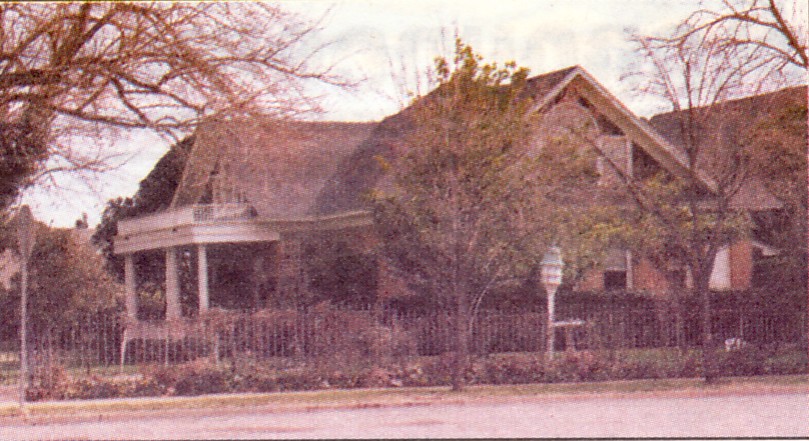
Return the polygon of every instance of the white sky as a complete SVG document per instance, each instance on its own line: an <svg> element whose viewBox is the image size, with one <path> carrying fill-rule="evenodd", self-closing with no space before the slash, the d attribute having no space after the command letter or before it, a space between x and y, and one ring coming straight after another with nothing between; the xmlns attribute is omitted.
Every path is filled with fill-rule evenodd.
<svg viewBox="0 0 809 441"><path fill-rule="evenodd" d="M626 31L629 27L647 35L664 33L696 7L696 0L410 0L406 1L388 0L289 0L280 2L283 8L314 19L324 17L319 42L335 42L320 54L323 65L337 62L337 71L350 78L366 78L355 90L349 92L333 88L311 89L323 95L324 120L378 120L398 111L406 101L405 91L426 91L416 78L430 67L435 56L451 54L455 31L487 60L502 62L512 60L538 74L577 64L581 65L631 109L641 116L649 116L667 108L636 96L619 78L627 71L633 56ZM86 211L91 227L97 224L107 199L133 195L138 185L168 148L169 142L142 132L122 137L115 142L131 158L121 168L105 174L88 185L59 176L59 188L39 188L29 191L24 198L38 219L54 226L70 226Z"/></svg>

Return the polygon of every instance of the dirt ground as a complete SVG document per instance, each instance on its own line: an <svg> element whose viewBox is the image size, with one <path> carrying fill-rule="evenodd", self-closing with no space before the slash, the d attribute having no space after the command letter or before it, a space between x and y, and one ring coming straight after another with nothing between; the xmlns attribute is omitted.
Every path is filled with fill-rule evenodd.
<svg viewBox="0 0 809 441"><path fill-rule="evenodd" d="M100 415L94 419L84 418L80 421L5 420L0 428L0 439L177 439L331 438L524 437L809 437L809 393L792 391L777 393L752 393L719 395L697 394L671 394L612 396L587 395L568 397L526 397L490 402L482 401L369 408L280 411L271 407L258 407L220 411L213 409L176 412L146 412L130 415Z"/></svg>

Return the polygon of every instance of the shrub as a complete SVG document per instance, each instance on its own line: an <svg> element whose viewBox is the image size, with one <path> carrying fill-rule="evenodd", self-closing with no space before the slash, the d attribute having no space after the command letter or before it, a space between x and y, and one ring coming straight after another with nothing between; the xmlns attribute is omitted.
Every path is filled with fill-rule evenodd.
<svg viewBox="0 0 809 441"><path fill-rule="evenodd" d="M490 384L519 384L540 382L545 380L546 373L541 356L538 357L532 354L511 354L507 355L494 355L486 358L481 364L481 370L474 370L477 375L476 382Z"/></svg>
<svg viewBox="0 0 809 441"><path fill-rule="evenodd" d="M720 374L730 376L752 376L762 374L764 370L764 366L767 356L767 352L752 346L748 346L740 349L728 352L722 351L718 353L718 365Z"/></svg>
<svg viewBox="0 0 809 441"><path fill-rule="evenodd" d="M452 365L451 352L438 356L412 358L398 363L310 363L296 363L288 359L263 359L252 357L241 357L228 364L217 365L210 360L203 359L178 365L145 367L140 375L108 378L93 376L77 380L71 378L60 365L36 369L26 397L32 401L51 399L80 399L174 395L197 395L213 393L270 392L337 388L423 386L445 386L451 383ZM700 351L682 352L662 349L658 350L600 351L562 352L553 361L546 361L544 353L513 353L492 355L474 360L465 374L468 384L509 384L594 381L658 378L693 377L701 372ZM806 352L795 346L760 348L750 346L737 351L717 353L722 375L798 374L806 373L809 362Z"/></svg>
<svg viewBox="0 0 809 441"><path fill-rule="evenodd" d="M33 374L31 384L26 390L26 399L30 401L77 399L96 399L126 397L159 396L165 392L154 378L140 375L123 378L107 378L94 375L87 378L75 379L70 377L62 366L54 365L48 368L37 368Z"/></svg>
<svg viewBox="0 0 809 441"><path fill-rule="evenodd" d="M69 398L82 399L98 399L119 397L123 395L123 389L122 384L107 379L103 379L96 376L93 376L88 379L77 380L70 383L67 395Z"/></svg>
<svg viewBox="0 0 809 441"><path fill-rule="evenodd" d="M774 374L778 375L805 374L809 373L809 354L804 347L805 343L802 342L797 344L765 347L757 349L765 354L760 371L761 374Z"/></svg>
<svg viewBox="0 0 809 441"><path fill-rule="evenodd" d="M225 367L214 365L202 359L196 361L183 364L164 367L151 367L146 370L146 375L151 376L163 391L171 395L192 396L197 395L228 392L232 391L232 373L227 371Z"/></svg>
<svg viewBox="0 0 809 441"><path fill-rule="evenodd" d="M206 394L231 392L229 385L230 375L220 369L208 368L207 369L188 372L177 381L174 386L177 395L201 395Z"/></svg>
<svg viewBox="0 0 809 441"><path fill-rule="evenodd" d="M316 363L320 366L325 364L340 368L389 364L394 359L400 359L415 354L416 350L415 340L411 334L395 324L390 327L381 325L369 311L339 310L327 303L321 303L313 308L312 314L317 318L315 325L306 338L306 349L307 355L316 359Z"/></svg>
<svg viewBox="0 0 809 441"><path fill-rule="evenodd" d="M34 401L60 399L66 399L69 380L68 376L65 370L62 366L54 364L50 364L45 366L35 368L32 373L30 385L26 390L26 399L30 401Z"/></svg>
<svg viewBox="0 0 809 441"><path fill-rule="evenodd" d="M768 358L764 361L763 374L776 374L780 375L799 374L807 374L809 367L809 357L806 351L802 350L778 353Z"/></svg>
<svg viewBox="0 0 809 441"><path fill-rule="evenodd" d="M451 384L453 368L452 355L451 353L445 353L445 354L430 357L421 365L422 371L428 385L447 385Z"/></svg>
<svg viewBox="0 0 809 441"><path fill-rule="evenodd" d="M287 371L279 374L276 380L278 391L299 391L314 390L324 388L325 385L323 379L315 372L308 370L303 369L299 370Z"/></svg>
<svg viewBox="0 0 809 441"><path fill-rule="evenodd" d="M424 370L421 364L416 362L412 362L408 363L405 363L400 366L398 372L397 380L400 381L403 386L415 387L432 385L431 380L424 371Z"/></svg>
<svg viewBox="0 0 809 441"><path fill-rule="evenodd" d="M372 368L364 370L359 377L359 381L357 383L357 387L372 388L388 387L393 385L396 381L398 376L394 369L379 367L372 367Z"/></svg>

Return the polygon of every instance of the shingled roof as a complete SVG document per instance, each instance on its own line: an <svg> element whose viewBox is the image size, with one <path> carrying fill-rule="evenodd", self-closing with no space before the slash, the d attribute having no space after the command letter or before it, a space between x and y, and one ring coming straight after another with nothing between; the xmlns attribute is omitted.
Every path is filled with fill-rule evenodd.
<svg viewBox="0 0 809 441"><path fill-rule="evenodd" d="M375 127L368 139L361 143L356 151L346 158L338 168L338 173L331 177L318 197L316 206L320 211L316 214L328 214L367 208L368 204L367 195L378 185L385 175L379 159L391 161L401 145L416 127L413 117L416 107L420 105L418 99L414 104L398 113L386 118ZM523 98L537 100L546 96L566 78L579 67L573 66L567 68L528 78ZM429 99L429 94L421 99Z"/></svg>
<svg viewBox="0 0 809 441"><path fill-rule="evenodd" d="M721 102L714 105L695 109L696 115L694 120L697 124L697 136L701 142L700 155L696 166L710 174L721 174L722 161L726 160L726 153L748 143L756 128L774 118L787 106L806 105L807 86L800 86L784 89L774 92ZM734 207L758 210L777 208L781 206L781 202L768 191L755 173L750 173L733 200ZM684 118L682 111L659 114L650 119L650 124L674 146L684 146L680 121Z"/></svg>
<svg viewBox="0 0 809 441"><path fill-rule="evenodd" d="M172 206L179 206L197 203L209 187L211 175L229 176L241 197L255 207L260 217L287 219L303 216L335 214L369 208L368 194L380 185L386 174L379 158L390 161L416 127L413 116L418 105L417 101L413 105L379 122L358 123L285 121L267 118L244 118L232 120L211 119L200 125L195 134L195 144ZM529 78L524 97L539 103L550 100L575 77L590 83L595 81L578 65ZM674 128L675 114L662 114L652 119L651 123L674 145L680 142ZM775 202L752 183L741 192L749 206L771 207ZM647 124L630 115L624 124L637 124L640 130L649 130ZM601 91L610 102L616 99ZM767 112L765 108L754 105L763 114ZM741 116L736 123L746 124ZM651 139L660 136L656 133L650 133ZM657 146L658 141L647 141ZM618 103L624 112L629 112ZM663 150L672 148L664 145Z"/></svg>
<svg viewBox="0 0 809 441"><path fill-rule="evenodd" d="M207 190L212 174L227 175L234 183L234 190L255 207L259 216L282 219L303 216L334 214L368 208L368 195L385 175L379 158L390 160L415 126L412 116L417 103L377 123L311 122L288 121L266 118L211 119L202 123L195 133L195 145L172 203L174 207L197 203ZM545 96L577 67L571 67L530 78L526 89L529 99Z"/></svg>
<svg viewBox="0 0 809 441"><path fill-rule="evenodd" d="M174 207L197 203L204 192L212 175L224 176L241 198L255 207L260 217L283 219L311 215L322 212L317 203L319 195L328 181L345 165L345 161L370 134L376 123L282 121L275 119L252 118L233 120L210 120L201 125L195 134L196 141L181 184L174 199Z"/></svg>

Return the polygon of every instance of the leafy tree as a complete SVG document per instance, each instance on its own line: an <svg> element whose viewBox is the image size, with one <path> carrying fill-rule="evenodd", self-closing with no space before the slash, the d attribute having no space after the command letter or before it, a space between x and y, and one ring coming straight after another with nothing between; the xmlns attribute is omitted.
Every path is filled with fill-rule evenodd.
<svg viewBox="0 0 809 441"><path fill-rule="evenodd" d="M96 254L95 249L73 229L52 229L38 222L35 226L37 233L29 270L29 297L28 312L30 326L41 328L54 325L74 323L87 314L102 311L114 311L122 306L123 288L103 269L102 258ZM4 337L9 337L15 334L19 323L20 297L19 274L12 279L12 287L8 290L0 293L0 299Z"/></svg>
<svg viewBox="0 0 809 441"><path fill-rule="evenodd" d="M327 301L337 305L350 306L362 308L375 303L377 299L376 292L378 281L377 261L372 254L362 249L358 249L357 245L362 243L363 238L344 230L342 235L335 235L331 232L308 233L305 248L305 272L309 278L308 288L311 289L311 299L300 298L295 300L300 304L308 300L312 303Z"/></svg>
<svg viewBox="0 0 809 441"><path fill-rule="evenodd" d="M452 389L462 389L469 360L469 339L477 307L492 290L505 283L529 275L552 240L563 241L573 228L560 223L566 218L578 218L574 208L556 209L555 199L562 200L571 180L582 179L581 161L570 161L575 154L567 143L546 147L538 151L531 146L532 127L526 116L528 102L526 90L527 70L509 62L503 67L482 62L482 58L458 40L454 60L436 59L436 89L417 100L405 111L414 129L407 133L392 161L383 163L391 177L391 185L377 190L375 216L384 262L416 292L427 293L453 320Z"/></svg>
<svg viewBox="0 0 809 441"><path fill-rule="evenodd" d="M807 195L806 187L807 163L806 149L807 143L807 105L804 98L791 96L791 100L784 99L777 102L778 111L759 120L748 129L748 136L753 146L751 150L751 160L757 165L755 173L769 191L784 202L784 208L774 213L763 213L757 216L757 220L760 225L757 232L766 240L781 251L775 264L777 280L770 281L773 285L805 295L807 283ZM798 91L786 91L792 94Z"/></svg>
<svg viewBox="0 0 809 441"><path fill-rule="evenodd" d="M309 80L343 84L326 69L315 68L308 63L319 48L308 49L306 37L316 29L274 5L258 2L219 3L103 2L68 2L55 4L9 3L0 4L0 121L0 169L3 177L0 187L0 209L12 202L18 191L58 172L80 173L106 170L113 153L103 140L115 139L118 130L150 129L176 139L194 128L200 118L211 114L252 112L256 109L284 116L316 108L301 92L303 83Z"/></svg>
<svg viewBox="0 0 809 441"><path fill-rule="evenodd" d="M113 239L117 233L117 223L121 220L158 212L166 209L170 206L172 198L181 178L187 159L193 145L193 137L189 137L171 147L167 153L159 159L155 166L150 172L140 183L136 194L130 198L116 198L108 201L100 222L92 239L94 244L101 250L107 262L108 268L119 280L123 281L123 259L113 255Z"/></svg>

